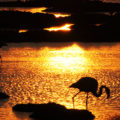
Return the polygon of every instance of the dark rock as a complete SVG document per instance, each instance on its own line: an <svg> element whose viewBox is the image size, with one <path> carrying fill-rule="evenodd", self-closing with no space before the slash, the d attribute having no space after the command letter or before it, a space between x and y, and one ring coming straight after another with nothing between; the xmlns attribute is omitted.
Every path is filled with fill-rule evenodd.
<svg viewBox="0 0 120 120"><path fill-rule="evenodd" d="M72 119L76 120L74 119L89 120L93 120L95 117L92 113L87 110L79 110L71 109L67 109L63 106L55 103L50 103L46 104L19 104L14 106L13 109L13 110L19 112L17 111L22 112L33 112L33 114L29 116L32 118L40 120L39 119L49 120L47 119L58 120L74 120Z"/></svg>

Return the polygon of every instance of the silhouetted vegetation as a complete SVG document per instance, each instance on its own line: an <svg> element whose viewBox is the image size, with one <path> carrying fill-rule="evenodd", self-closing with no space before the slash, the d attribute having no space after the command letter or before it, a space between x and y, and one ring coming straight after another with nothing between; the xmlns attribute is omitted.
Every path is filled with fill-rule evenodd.
<svg viewBox="0 0 120 120"><path fill-rule="evenodd" d="M41 29L39 28L50 27L51 25L55 25L56 23L54 16L49 14L45 14L37 13L33 14L29 12L25 12L13 11L0 11L0 19L1 17L0 24L0 28L9 28L24 29L38 28Z"/></svg>
<svg viewBox="0 0 120 120"><path fill-rule="evenodd" d="M93 120L95 117L92 113L86 110L79 110L71 109L67 109L63 106L55 103L50 103L46 104L18 104L13 107L13 110L19 112L33 112L33 114L29 116L32 118L36 119L40 119L49 120L49 119L56 120L75 120L79 119L84 120Z"/></svg>

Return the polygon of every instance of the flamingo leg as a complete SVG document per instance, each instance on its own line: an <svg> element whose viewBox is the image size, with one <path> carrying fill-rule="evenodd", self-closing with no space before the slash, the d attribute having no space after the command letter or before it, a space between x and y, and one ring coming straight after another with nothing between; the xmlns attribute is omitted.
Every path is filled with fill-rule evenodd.
<svg viewBox="0 0 120 120"><path fill-rule="evenodd" d="M73 110L75 108L74 103L74 99L80 92L80 91L72 97L73 105Z"/></svg>
<svg viewBox="0 0 120 120"><path fill-rule="evenodd" d="M88 110L88 93L87 91L86 102L86 110Z"/></svg>

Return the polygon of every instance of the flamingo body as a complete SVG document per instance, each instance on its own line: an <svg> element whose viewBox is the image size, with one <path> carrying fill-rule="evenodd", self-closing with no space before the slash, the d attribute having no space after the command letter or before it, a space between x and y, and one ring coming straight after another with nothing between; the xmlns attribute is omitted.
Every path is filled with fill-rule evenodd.
<svg viewBox="0 0 120 120"><path fill-rule="evenodd" d="M75 83L74 83L69 87L78 88L82 93L82 91L85 92L90 92L95 93L97 90L98 86L98 82L93 78L87 77L83 77L85 78L82 78L78 81Z"/></svg>
<svg viewBox="0 0 120 120"><path fill-rule="evenodd" d="M88 98L88 93L91 92L94 96L99 97L101 96L103 88L104 89L105 89L107 96L108 99L110 96L110 89L109 88L105 86L101 86L99 90L99 92L97 92L98 88L98 83L96 79L89 77L84 77L82 78L75 83L73 83L70 87L74 88L78 88L79 90L79 92L73 96L73 108L74 106L74 97L76 97L81 91L82 93L82 91L87 93L86 102L86 108L87 110Z"/></svg>

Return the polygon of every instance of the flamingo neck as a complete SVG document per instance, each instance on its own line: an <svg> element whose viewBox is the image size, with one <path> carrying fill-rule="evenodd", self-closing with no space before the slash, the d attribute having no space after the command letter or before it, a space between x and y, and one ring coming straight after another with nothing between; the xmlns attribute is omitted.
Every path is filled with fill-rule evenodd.
<svg viewBox="0 0 120 120"><path fill-rule="evenodd" d="M98 93L97 92L97 91L93 93L95 95L93 96L100 97L102 94L103 89L107 90L106 89L106 86L101 86Z"/></svg>

